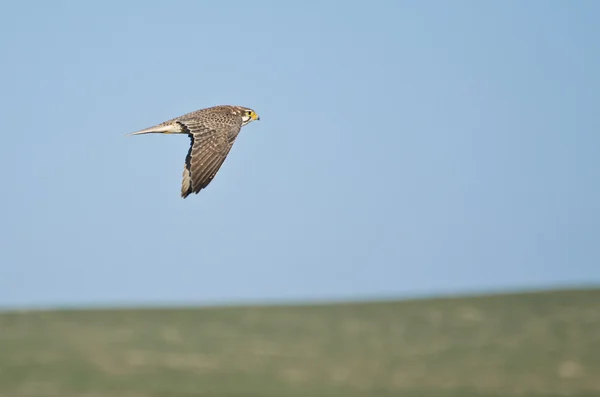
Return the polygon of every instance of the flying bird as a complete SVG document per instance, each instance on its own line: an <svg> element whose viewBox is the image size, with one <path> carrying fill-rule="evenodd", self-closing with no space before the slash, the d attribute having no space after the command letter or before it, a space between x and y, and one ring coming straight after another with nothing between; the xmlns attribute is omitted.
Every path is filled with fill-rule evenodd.
<svg viewBox="0 0 600 397"><path fill-rule="evenodd" d="M138 135L151 133L168 134L188 134L191 140L190 147L185 161L181 191L181 195L184 199L192 193L198 194L202 189L206 188L215 176L226 158L242 127L255 120L261 120L255 111L247 107L228 105L220 105L194 111L166 121L151 127L128 134L129 135Z"/></svg>

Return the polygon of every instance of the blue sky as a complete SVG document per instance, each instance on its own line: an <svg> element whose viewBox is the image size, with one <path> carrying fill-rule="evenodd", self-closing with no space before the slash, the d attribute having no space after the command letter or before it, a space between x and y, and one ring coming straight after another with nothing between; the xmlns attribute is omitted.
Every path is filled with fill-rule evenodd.
<svg viewBox="0 0 600 397"><path fill-rule="evenodd" d="M316 299L354 299L600 283L600 183L598 178L600 139L600 28L597 23L600 3L590 1L318 2L43 2L3 2L0 32L0 108L5 129L0 147L0 176L2 180L0 239L0 306L118 305L274 301ZM190 141L186 136L124 135L190 111L218 104L236 104L254 108L262 119L244 128L222 168L207 189L184 200L179 195L183 165Z"/></svg>

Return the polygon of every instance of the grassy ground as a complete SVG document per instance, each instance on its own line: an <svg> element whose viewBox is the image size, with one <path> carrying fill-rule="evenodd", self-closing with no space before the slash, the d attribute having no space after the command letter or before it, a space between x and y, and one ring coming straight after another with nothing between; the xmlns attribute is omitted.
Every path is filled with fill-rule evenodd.
<svg viewBox="0 0 600 397"><path fill-rule="evenodd" d="M0 396L62 397L229 396L348 396L496 397L513 396L600 396L600 290L564 291L472 298L320 306L239 308L28 312L0 314Z"/></svg>

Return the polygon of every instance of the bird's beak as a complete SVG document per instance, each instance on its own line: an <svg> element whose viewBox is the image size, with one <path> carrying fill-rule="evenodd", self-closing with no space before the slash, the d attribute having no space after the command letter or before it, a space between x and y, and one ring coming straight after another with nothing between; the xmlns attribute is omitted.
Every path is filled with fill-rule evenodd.
<svg viewBox="0 0 600 397"><path fill-rule="evenodd" d="M258 120L256 121L260 120L260 116L259 118L258 114L254 113L252 118L255 120Z"/></svg>

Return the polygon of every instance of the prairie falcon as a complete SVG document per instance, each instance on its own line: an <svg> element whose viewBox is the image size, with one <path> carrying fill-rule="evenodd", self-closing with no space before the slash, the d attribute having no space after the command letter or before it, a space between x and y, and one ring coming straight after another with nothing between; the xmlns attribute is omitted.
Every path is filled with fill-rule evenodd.
<svg viewBox="0 0 600 397"><path fill-rule="evenodd" d="M208 186L215 176L226 158L242 127L255 120L260 120L259 116L252 109L240 106L221 105L194 111L127 135L136 135L152 133L171 134L186 134L190 136L191 144L185 161L181 191L181 196L185 198L192 193L196 194Z"/></svg>

